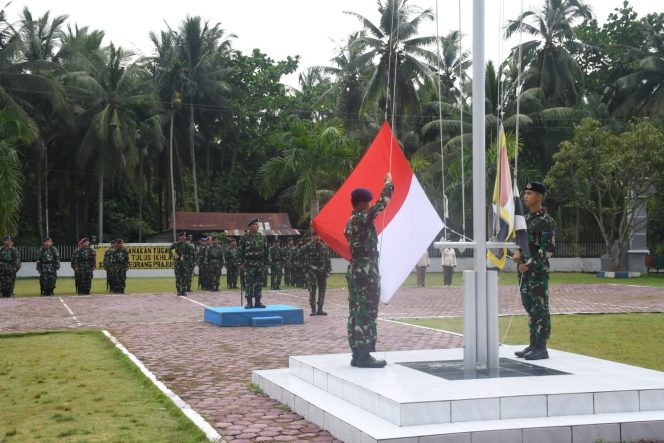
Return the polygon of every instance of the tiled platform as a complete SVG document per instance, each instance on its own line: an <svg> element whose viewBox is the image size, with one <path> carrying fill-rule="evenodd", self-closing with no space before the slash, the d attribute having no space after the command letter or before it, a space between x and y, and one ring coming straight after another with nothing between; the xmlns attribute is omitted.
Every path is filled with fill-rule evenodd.
<svg viewBox="0 0 664 443"><path fill-rule="evenodd" d="M205 321L219 326L277 326L283 324L302 324L304 320L303 312L302 308L294 306L279 304L268 305L264 308L258 308L246 309L241 306L211 307L205 308L204 315Z"/></svg>
<svg viewBox="0 0 664 443"><path fill-rule="evenodd" d="M400 363L460 360L463 356L460 349L375 353L389 362L385 369L362 369L349 367L350 354L290 357L288 369L254 371L253 380L271 397L290 406L297 412L344 441L372 442L385 441L425 442L466 441L504 441L572 442L597 440L622 441L630 434L632 439L647 438L664 438L664 373L583 356L552 350L550 360L536 361L537 366L569 374L557 375L449 380L407 367ZM501 348L501 358L510 359L517 348L506 346Z"/></svg>

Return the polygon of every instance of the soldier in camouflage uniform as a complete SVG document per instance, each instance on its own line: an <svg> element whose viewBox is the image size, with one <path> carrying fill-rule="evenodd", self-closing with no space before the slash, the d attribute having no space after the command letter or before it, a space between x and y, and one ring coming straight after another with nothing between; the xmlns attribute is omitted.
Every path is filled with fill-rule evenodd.
<svg viewBox="0 0 664 443"><path fill-rule="evenodd" d="M226 253L227 284L227 288L237 288L238 272L239 269L238 258L237 241L234 239L230 241L230 245Z"/></svg>
<svg viewBox="0 0 664 443"><path fill-rule="evenodd" d="M186 244L190 249L189 254L185 259L185 267L186 271L185 275L186 279L186 284L187 292L192 292L192 282L194 273L194 269L196 266L197 256L198 252L196 246L193 242L192 236L190 234L186 240Z"/></svg>
<svg viewBox="0 0 664 443"><path fill-rule="evenodd" d="M310 296L309 300L311 309L311 316L320 315L325 316L328 314L323 310L326 288L326 283L332 269L329 249L321 240L320 236L316 232L312 232L312 240L304 249L303 255L307 268L305 272L305 278L307 279L309 292ZM316 302L316 293L318 289L318 299Z"/></svg>
<svg viewBox="0 0 664 443"><path fill-rule="evenodd" d="M293 260L294 242L293 238L289 238L287 242L287 246L283 249L284 253L284 281L285 285L289 286L293 286Z"/></svg>
<svg viewBox="0 0 664 443"><path fill-rule="evenodd" d="M79 241L78 247L72 255L71 261L71 265L74 270L75 276L75 282L77 294L82 295L88 295L90 294L93 272L96 268L96 255L94 250L90 246L89 238L84 238Z"/></svg>
<svg viewBox="0 0 664 443"><path fill-rule="evenodd" d="M391 180L391 176L388 172L385 178L385 185L378 200L374 205L370 205L373 195L368 189L360 188L354 189L351 194L351 201L353 208L352 214L347 223L344 234L349 243L351 252L351 258L346 275L349 293L349 315L347 327L349 344L353 353L351 366L371 368L380 368L386 365L385 360L375 360L369 352L375 351L377 332L376 322L380 292L380 280L378 256L378 239L374 224L377 215L384 210L392 194L394 187Z"/></svg>
<svg viewBox="0 0 664 443"><path fill-rule="evenodd" d="M13 245L13 238L10 236L6 236L3 240L3 245L0 249L0 297L12 297L16 278L16 274L21 266L20 255L17 249Z"/></svg>
<svg viewBox="0 0 664 443"><path fill-rule="evenodd" d="M199 270L198 277L198 289L209 290L209 284L208 267L206 262L207 258L206 254L208 245L208 237L204 237L199 240L197 247L195 249L195 261L197 266Z"/></svg>
<svg viewBox="0 0 664 443"><path fill-rule="evenodd" d="M110 290L113 294L124 294L126 283L126 274L129 267L129 255L128 251L124 246L122 239L118 239L113 242L113 247L106 252L109 252L107 259L105 256L104 268L105 267L107 271L107 278Z"/></svg>
<svg viewBox="0 0 664 443"><path fill-rule="evenodd" d="M112 272L110 269L110 258L113 251L114 250L115 240L110 242L110 246L104 253L102 264L103 268L106 270L107 278L107 290L110 290L110 282L112 278Z"/></svg>
<svg viewBox="0 0 664 443"><path fill-rule="evenodd" d="M217 238L211 237L211 245L208 246L206 250L206 262L208 267L209 277L209 290L214 291L218 291L223 265L224 267L224 260L223 249Z"/></svg>
<svg viewBox="0 0 664 443"><path fill-rule="evenodd" d="M546 186L539 182L532 182L527 185L524 195L524 202L529 210L526 220L528 240L528 251L517 250L512 258L518 265L518 274L520 281L520 288L522 303L528 315L530 339L530 345L523 350L515 352L516 357L532 360L547 359L548 355L546 345L550 335L551 325L548 284L549 278L549 257L553 254L555 247L555 235L556 223L541 204L546 192Z"/></svg>
<svg viewBox="0 0 664 443"><path fill-rule="evenodd" d="M37 259L36 267L39 274L39 278L41 294L43 296L52 296L56 287L57 273L60 267L59 251L53 246L53 240L48 236L43 242L43 246L40 250Z"/></svg>
<svg viewBox="0 0 664 443"><path fill-rule="evenodd" d="M285 257L284 249L281 247L278 239L274 239L270 251L269 259L270 265L270 286L272 290L280 290L280 286L284 267Z"/></svg>
<svg viewBox="0 0 664 443"><path fill-rule="evenodd" d="M185 296L188 289L188 264L193 255L193 248L187 242L187 236L186 232L180 232L178 236L178 241L170 246L169 251L173 260L177 295L181 296Z"/></svg>
<svg viewBox="0 0 664 443"><path fill-rule="evenodd" d="M244 287L246 291L246 296L247 304L244 308L263 308L266 306L261 303L262 291L262 287L264 268L268 265L269 253L268 245L264 236L258 232L258 219L254 219L249 222L249 232L246 232L240 239L238 251L240 266L244 273Z"/></svg>

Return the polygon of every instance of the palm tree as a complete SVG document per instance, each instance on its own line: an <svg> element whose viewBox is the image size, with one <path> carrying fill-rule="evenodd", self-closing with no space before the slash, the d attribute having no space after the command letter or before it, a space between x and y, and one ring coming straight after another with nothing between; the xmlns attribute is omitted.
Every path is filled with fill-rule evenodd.
<svg viewBox="0 0 664 443"><path fill-rule="evenodd" d="M220 55L228 53L231 47L231 40L235 35L227 35L219 23L209 27L208 22L203 22L200 16L186 18L182 23L178 31L173 33L177 57L182 65L181 77L183 84L182 92L188 109L188 121L189 149L192 165L192 175L195 210L199 212L199 204L195 149L195 134L196 130L195 115L195 106L203 101L208 102L221 101L223 93L229 89L228 85L224 80L224 69L220 62Z"/></svg>
<svg viewBox="0 0 664 443"><path fill-rule="evenodd" d="M98 224L99 242L103 241L104 178L120 171L131 170L137 161L135 111L133 107L156 101L149 87L149 76L146 70L136 62L131 62L133 54L115 46L111 43L109 47L101 49L95 57L86 59L79 52L77 58L87 70L71 72L63 76L67 86L85 97L81 104L87 109L78 117L84 133L79 152L79 162L81 166L94 168L98 179Z"/></svg>
<svg viewBox="0 0 664 443"><path fill-rule="evenodd" d="M370 70L370 75L366 84L361 108L362 112L382 99L382 106L387 114L391 114L392 105L396 104L395 113L401 116L418 109L420 105L417 89L433 76L430 66L435 65L437 60L436 54L426 48L436 44L436 36L418 37L418 28L423 22L433 20L431 8L423 10L409 5L407 0L385 0L378 3L380 18L378 25L361 15L353 12L345 12L359 19L363 26L363 33L350 43L349 48L359 47L363 51L347 66L352 69L358 68Z"/></svg>
<svg viewBox="0 0 664 443"><path fill-rule="evenodd" d="M330 193L342 183L356 162L358 154L357 145L345 135L345 128L334 122L326 124L293 118L287 123L287 130L278 135L275 143L281 154L267 161L259 171L259 192L265 198L271 198L281 191L292 195L303 220L309 215L312 219L318 213L321 197Z"/></svg>
<svg viewBox="0 0 664 443"><path fill-rule="evenodd" d="M618 79L614 87L608 89L607 94L610 106L614 114L621 117L626 117L635 114L642 116L664 117L664 62L664 31L661 26L655 26L648 20L652 17L647 17L641 21L644 40L643 48L627 48L640 58L639 64L628 74Z"/></svg>
<svg viewBox="0 0 664 443"><path fill-rule="evenodd" d="M592 19L592 10L581 0L545 0L542 9L538 12L530 10L524 12L514 20L510 20L506 29L506 37L510 38L515 32L523 32L537 38L521 44L523 63L526 68L523 77L524 89L541 88L547 100L550 100L550 106L567 106L579 104L581 97L579 83L582 78L582 71L573 55L582 51L583 44L575 37L574 22L578 19ZM519 45L512 49L510 57L516 66L518 59Z"/></svg>

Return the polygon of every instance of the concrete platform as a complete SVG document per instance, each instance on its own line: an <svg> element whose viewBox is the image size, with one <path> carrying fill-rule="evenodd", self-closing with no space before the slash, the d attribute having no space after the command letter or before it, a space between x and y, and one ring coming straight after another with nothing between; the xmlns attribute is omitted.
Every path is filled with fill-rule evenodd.
<svg viewBox="0 0 664 443"><path fill-rule="evenodd" d="M408 362L436 362L430 365L443 365L462 358L462 349L375 353L376 357L388 359L388 366L383 369L362 369L349 367L350 354L290 357L288 369L254 371L253 379L270 397L287 404L297 412L346 442L465 442L489 441L512 442L594 442L598 439L617 441L664 438L664 373L565 352L550 350L551 359L531 362L538 367L567 374L450 380L403 365ZM500 358L511 359L517 347L503 346Z"/></svg>
<svg viewBox="0 0 664 443"><path fill-rule="evenodd" d="M204 316L205 321L220 326L277 326L283 324L301 324L305 321L302 308L288 305L276 304L274 305L268 305L264 308L258 308L246 309L240 306L224 307L209 307L205 309Z"/></svg>

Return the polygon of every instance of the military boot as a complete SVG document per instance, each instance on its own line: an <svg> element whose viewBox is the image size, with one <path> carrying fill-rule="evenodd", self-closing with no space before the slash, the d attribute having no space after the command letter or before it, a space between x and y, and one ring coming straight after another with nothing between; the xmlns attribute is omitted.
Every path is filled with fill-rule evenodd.
<svg viewBox="0 0 664 443"><path fill-rule="evenodd" d="M317 311L317 315L325 316L329 315L324 311L323 312L322 305L319 305Z"/></svg>
<svg viewBox="0 0 664 443"><path fill-rule="evenodd" d="M368 346L362 346L357 349L356 367L361 368L382 368L386 366L386 360L378 360L371 356Z"/></svg>
<svg viewBox="0 0 664 443"><path fill-rule="evenodd" d="M266 306L261 303L261 296L256 296L255 299L254 307L257 308L265 308Z"/></svg>
<svg viewBox="0 0 664 443"><path fill-rule="evenodd" d="M353 367L355 367L357 366L357 362L358 352L356 348L352 348L352 357L350 365Z"/></svg>
<svg viewBox="0 0 664 443"><path fill-rule="evenodd" d="M244 309L250 309L254 307L252 303L252 297L248 296L246 297L247 303Z"/></svg>
<svg viewBox="0 0 664 443"><path fill-rule="evenodd" d="M540 339L534 348L523 357L527 360L534 360L547 359L549 358L548 353L546 346L546 339Z"/></svg>
<svg viewBox="0 0 664 443"><path fill-rule="evenodd" d="M315 316L317 315L316 306L312 304L313 305L309 305L311 306L311 311L310 316Z"/></svg>
<svg viewBox="0 0 664 443"><path fill-rule="evenodd" d="M521 351L517 351L514 353L516 357L520 358L524 358L524 356L535 348L535 339L531 335L530 340L530 345L522 350Z"/></svg>

